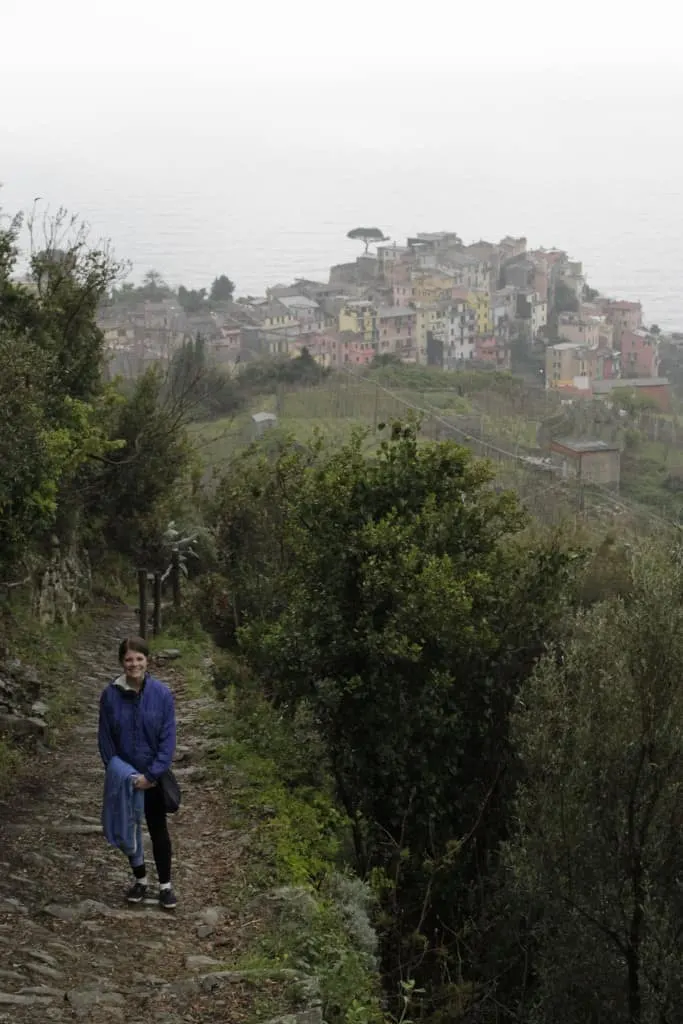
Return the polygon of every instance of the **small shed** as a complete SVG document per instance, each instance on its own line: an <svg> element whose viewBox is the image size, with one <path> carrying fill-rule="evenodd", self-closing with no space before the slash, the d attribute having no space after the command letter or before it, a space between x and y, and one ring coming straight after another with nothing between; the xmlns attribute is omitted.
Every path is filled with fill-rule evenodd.
<svg viewBox="0 0 683 1024"><path fill-rule="evenodd" d="M583 483L590 483L618 488L620 480L620 447L601 440L586 440L558 439L552 441L550 446L552 463L565 478L578 480Z"/></svg>
<svg viewBox="0 0 683 1024"><path fill-rule="evenodd" d="M259 412L251 415L252 425L252 437L260 437L268 430L277 426L277 415L267 412Z"/></svg>

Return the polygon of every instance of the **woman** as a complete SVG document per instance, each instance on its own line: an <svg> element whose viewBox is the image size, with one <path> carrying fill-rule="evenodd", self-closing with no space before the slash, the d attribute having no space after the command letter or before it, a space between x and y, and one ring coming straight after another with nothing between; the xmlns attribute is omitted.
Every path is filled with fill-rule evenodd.
<svg viewBox="0 0 683 1024"><path fill-rule="evenodd" d="M105 768L116 755L139 773L132 778L135 789L143 791L145 817L150 836L159 883L159 904L163 909L172 910L177 906L171 883L172 847L167 825L167 815L158 779L170 768L175 748L176 726L173 696L169 688L151 676L147 670L149 651L147 643L139 637L131 637L122 641L118 651L123 673L105 688L101 695L98 737L99 749ZM148 883L143 849L130 860L134 878L127 895L128 902L141 903L147 899Z"/></svg>

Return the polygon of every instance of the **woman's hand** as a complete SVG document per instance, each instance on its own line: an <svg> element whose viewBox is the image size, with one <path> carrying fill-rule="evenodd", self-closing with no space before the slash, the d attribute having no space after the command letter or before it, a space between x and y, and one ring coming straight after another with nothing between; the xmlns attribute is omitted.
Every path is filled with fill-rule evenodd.
<svg viewBox="0 0 683 1024"><path fill-rule="evenodd" d="M134 788L141 790L146 790L152 788L156 783L151 782L143 775L136 775L133 780Z"/></svg>

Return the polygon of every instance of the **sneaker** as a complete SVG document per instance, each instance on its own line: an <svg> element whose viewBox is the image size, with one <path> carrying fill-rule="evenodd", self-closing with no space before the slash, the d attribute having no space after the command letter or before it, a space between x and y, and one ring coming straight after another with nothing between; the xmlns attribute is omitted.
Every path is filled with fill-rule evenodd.
<svg viewBox="0 0 683 1024"><path fill-rule="evenodd" d="M175 908L177 904L177 901L174 893L172 889L167 888L159 890L159 904L162 909L171 910Z"/></svg>
<svg viewBox="0 0 683 1024"><path fill-rule="evenodd" d="M142 884L137 880L132 887L127 891L126 898L127 902L137 904L143 902L147 895L147 886Z"/></svg>

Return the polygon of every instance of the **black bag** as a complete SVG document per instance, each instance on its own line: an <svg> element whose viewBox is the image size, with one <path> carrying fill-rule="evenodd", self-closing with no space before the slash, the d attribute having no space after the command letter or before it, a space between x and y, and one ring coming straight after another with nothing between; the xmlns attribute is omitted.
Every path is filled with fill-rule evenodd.
<svg viewBox="0 0 683 1024"><path fill-rule="evenodd" d="M181 803L181 791L177 780L172 770L168 769L158 780L158 784L161 790L164 806L167 813L172 814L177 812Z"/></svg>

